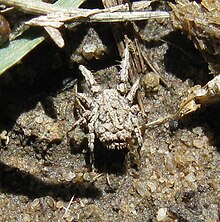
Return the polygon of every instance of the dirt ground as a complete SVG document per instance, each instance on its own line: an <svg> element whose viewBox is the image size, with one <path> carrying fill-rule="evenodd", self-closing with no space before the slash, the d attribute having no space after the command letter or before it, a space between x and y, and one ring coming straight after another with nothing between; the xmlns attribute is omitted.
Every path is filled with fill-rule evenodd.
<svg viewBox="0 0 220 222"><path fill-rule="evenodd" d="M67 46L63 49L58 49L49 38L17 65L0 77L0 117L1 137L0 160L0 220L5 222L20 221L24 222L33 221L123 221L164 221L215 222L220 221L220 154L220 141L219 132L220 116L218 103L203 107L202 109L177 121L172 121L153 128L146 129L143 136L144 142L140 152L140 157L131 152L123 150L106 150L98 140L95 144L95 171L91 171L88 166L89 156L87 150L86 129L76 128L71 134L71 138L67 137L67 133L71 128L75 121L74 109L75 105L75 85L82 92L90 92L78 68L78 63L83 63L88 69L92 70L97 81L103 87L114 88L119 81L120 59L109 24L88 24L78 26L77 30L64 32ZM139 90L143 103L147 123L173 113L177 110L181 100L187 95L187 90L195 84L205 85L213 77L209 72L208 65L200 51L196 49L193 43L180 31L173 29L169 21L150 20L139 24L145 49L167 84L158 80L158 76L152 75L153 83L142 81ZM101 45L99 59L94 58L88 61L82 51L83 40L87 32L91 33L91 27L96 44ZM148 69L142 78L150 73Z"/></svg>

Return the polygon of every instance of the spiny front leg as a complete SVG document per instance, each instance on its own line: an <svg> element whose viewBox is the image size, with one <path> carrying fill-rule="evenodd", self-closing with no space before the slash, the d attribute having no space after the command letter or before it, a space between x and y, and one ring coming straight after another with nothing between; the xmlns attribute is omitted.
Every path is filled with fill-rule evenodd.
<svg viewBox="0 0 220 222"><path fill-rule="evenodd" d="M78 88L76 84L75 89L75 93L76 97L75 98L75 102L77 102L80 107L83 111L86 111L87 108L88 110L91 106L92 102L93 102L91 97L88 96L84 93L80 93L78 92ZM85 104L86 108L84 106Z"/></svg>
<svg viewBox="0 0 220 222"><path fill-rule="evenodd" d="M140 150L143 144L143 138L142 137L140 128L138 126L134 129L134 133L135 132L138 144L138 148L139 146Z"/></svg>
<svg viewBox="0 0 220 222"><path fill-rule="evenodd" d="M93 102L92 98L88 97L86 94L82 93L77 93L77 98L84 104L86 104L84 105L88 108L90 108ZM82 106L81 103L80 105ZM85 108L84 109L85 111Z"/></svg>
<svg viewBox="0 0 220 222"><path fill-rule="evenodd" d="M128 88L127 89L128 77L128 72L130 67L129 58L129 48L127 44L126 47L124 51L123 59L121 63L120 80L121 83L119 84L118 88L117 88L120 93L121 91L121 94L125 94L127 92Z"/></svg>
<svg viewBox="0 0 220 222"><path fill-rule="evenodd" d="M129 103L132 104L136 93L139 87L139 85L140 79L138 78L133 85L130 91L127 95L126 97Z"/></svg>
<svg viewBox="0 0 220 222"><path fill-rule="evenodd" d="M92 93L96 93L101 91L101 88L100 87L94 78L93 74L84 66L83 65L79 65L79 69L85 78L86 82L88 83L91 88Z"/></svg>
<svg viewBox="0 0 220 222"><path fill-rule="evenodd" d="M140 121L144 120L143 119L143 115L139 116L140 113L141 115L138 105L134 105L130 108L130 112L131 112L133 116L132 121L134 127L134 131L136 139L137 139L138 146L141 150L142 145L143 145L142 128L140 124Z"/></svg>
<svg viewBox="0 0 220 222"><path fill-rule="evenodd" d="M69 134L78 126L80 126L86 123L87 122L87 118L91 115L91 111L87 110L86 110L80 118L76 121L75 122L72 126L70 130L68 130L66 134L67 136L67 138L69 138Z"/></svg>
<svg viewBox="0 0 220 222"><path fill-rule="evenodd" d="M89 131L88 138L88 144L90 155L90 160L91 168L94 169L94 159L95 161L94 154L94 148L95 140L94 125L91 123L89 123L88 126Z"/></svg>

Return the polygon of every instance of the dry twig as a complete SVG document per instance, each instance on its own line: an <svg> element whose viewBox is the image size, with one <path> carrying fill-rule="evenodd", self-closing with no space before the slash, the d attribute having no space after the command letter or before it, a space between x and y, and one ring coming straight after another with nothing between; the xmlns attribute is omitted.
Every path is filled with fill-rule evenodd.
<svg viewBox="0 0 220 222"><path fill-rule="evenodd" d="M189 93L187 97L183 99L181 103L177 112L166 117L157 120L146 124L146 128L148 128L153 127L172 120L177 120L185 116L190 113L194 112L199 109L200 109L202 105L204 105L212 103L220 100L220 74L213 79L207 83L203 88L199 85L197 85L189 89Z"/></svg>
<svg viewBox="0 0 220 222"><path fill-rule="evenodd" d="M91 22L119 22L128 21L145 20L151 18L165 18L169 17L169 13L167 12L151 11L153 12L145 11L141 11L125 12L128 6L120 5L119 6L106 9L91 9L67 8L39 1L33 0L25 1L27 0L0 0L0 4L5 4L3 5L11 6L23 11L31 14L46 15L46 17L41 17L40 19L48 21L66 22L68 21ZM120 10L125 10L125 11L118 11Z"/></svg>

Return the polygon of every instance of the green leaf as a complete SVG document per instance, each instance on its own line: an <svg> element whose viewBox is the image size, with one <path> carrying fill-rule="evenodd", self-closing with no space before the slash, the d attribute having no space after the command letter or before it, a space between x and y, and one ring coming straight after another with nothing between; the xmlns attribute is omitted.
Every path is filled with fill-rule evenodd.
<svg viewBox="0 0 220 222"><path fill-rule="evenodd" d="M30 29L30 30L24 33L21 37L9 42L4 43L0 48L0 75L2 74L8 69L14 65L18 62L27 54L43 41L48 36L43 32L42 31L37 33ZM76 8L80 6L84 1L85 0L58 0L55 4L66 7L74 7Z"/></svg>
<svg viewBox="0 0 220 222"><path fill-rule="evenodd" d="M33 33L32 34L32 30L27 31L22 37L10 42L11 43L8 42L1 47L0 50L0 74L4 73L6 70L15 64L19 61L27 54L45 39L45 35L44 37L42 33L39 34Z"/></svg>

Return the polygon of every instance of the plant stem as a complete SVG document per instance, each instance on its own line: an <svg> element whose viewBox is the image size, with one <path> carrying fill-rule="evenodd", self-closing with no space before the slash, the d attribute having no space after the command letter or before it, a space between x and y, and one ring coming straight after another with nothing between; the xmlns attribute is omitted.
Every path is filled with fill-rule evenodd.
<svg viewBox="0 0 220 222"><path fill-rule="evenodd" d="M117 22L130 21L145 20L151 18L169 18L169 12L151 11L134 11L130 12L126 11L117 11L120 9L124 9L125 5L118 6L105 9L87 9L71 8L67 8L60 6L39 1L33 0L0 0L0 4L4 4L5 5L14 7L28 13L35 14L46 15L52 13L57 14L57 20L59 20L60 13L64 13L66 17L70 18L66 20L78 21L83 22Z"/></svg>

